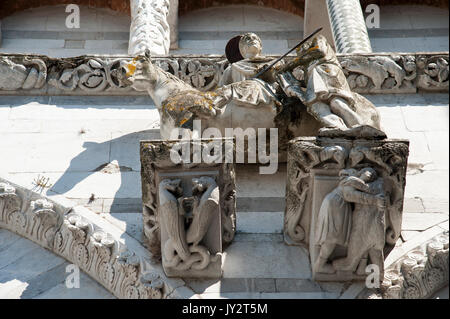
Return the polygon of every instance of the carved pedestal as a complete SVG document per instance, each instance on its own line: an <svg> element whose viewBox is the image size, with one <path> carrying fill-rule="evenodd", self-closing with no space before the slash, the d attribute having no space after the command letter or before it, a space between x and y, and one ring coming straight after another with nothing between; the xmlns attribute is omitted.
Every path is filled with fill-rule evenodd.
<svg viewBox="0 0 450 319"><path fill-rule="evenodd" d="M141 171L143 202L144 233L148 241L149 248L154 256L161 256L162 264L166 275L170 277L205 278L221 278L222 254L224 247L232 241L235 231L235 194L234 167L228 156L234 153L233 139L214 139L210 140L141 141Z"/></svg>
<svg viewBox="0 0 450 319"><path fill-rule="evenodd" d="M368 273L379 272L379 280L383 279L383 270L384 258L394 246L400 234L409 142L398 140L373 140L342 138L297 138L290 142L288 153L288 162L287 201L284 225L285 242L294 245L302 245L309 249L314 280L322 281L366 280Z"/></svg>

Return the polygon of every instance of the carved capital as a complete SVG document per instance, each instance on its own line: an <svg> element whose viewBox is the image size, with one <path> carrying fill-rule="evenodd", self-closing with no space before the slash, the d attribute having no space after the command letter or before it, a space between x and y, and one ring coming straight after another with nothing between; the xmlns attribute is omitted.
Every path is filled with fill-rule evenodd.
<svg viewBox="0 0 450 319"><path fill-rule="evenodd" d="M313 276L316 280L331 281L363 280L365 276L365 268L369 263L377 264L383 274L384 252L390 251L400 235L408 151L408 142L394 140L364 140L340 138L297 138L290 142L288 150L288 173L284 233L286 243L292 245L302 245L309 250L312 264Z"/></svg>
<svg viewBox="0 0 450 319"><path fill-rule="evenodd" d="M444 287L448 285L449 275L449 237L448 232L445 232L407 253L391 266L385 273L383 282L380 288L369 295L367 290L362 296L367 298L390 299L425 299L430 297Z"/></svg>

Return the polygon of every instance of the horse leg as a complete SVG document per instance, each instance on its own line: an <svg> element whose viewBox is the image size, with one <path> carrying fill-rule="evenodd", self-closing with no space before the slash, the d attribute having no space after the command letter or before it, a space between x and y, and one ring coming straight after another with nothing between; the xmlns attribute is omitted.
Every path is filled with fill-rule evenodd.
<svg viewBox="0 0 450 319"><path fill-rule="evenodd" d="M316 273L325 273L330 274L335 273L335 270L333 266L328 263L328 259L331 254L332 254L334 250L336 245L334 244L328 244L326 243L321 246L319 256L318 256L316 261L314 264L314 269Z"/></svg>
<svg viewBox="0 0 450 319"><path fill-rule="evenodd" d="M371 264L374 264L378 266L380 270L380 278L383 278L384 274L384 258L383 251L375 248L371 248L369 251L369 256Z"/></svg>

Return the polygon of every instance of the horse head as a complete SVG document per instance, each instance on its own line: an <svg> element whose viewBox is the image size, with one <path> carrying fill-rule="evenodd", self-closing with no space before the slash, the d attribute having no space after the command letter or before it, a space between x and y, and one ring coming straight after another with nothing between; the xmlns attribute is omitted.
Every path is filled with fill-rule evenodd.
<svg viewBox="0 0 450 319"><path fill-rule="evenodd" d="M117 76L121 85L124 86L130 86L138 91L148 91L150 85L154 84L157 80L157 73L155 67L152 63L150 53L151 52L147 49L144 55L139 55L134 58L130 61L121 61Z"/></svg>

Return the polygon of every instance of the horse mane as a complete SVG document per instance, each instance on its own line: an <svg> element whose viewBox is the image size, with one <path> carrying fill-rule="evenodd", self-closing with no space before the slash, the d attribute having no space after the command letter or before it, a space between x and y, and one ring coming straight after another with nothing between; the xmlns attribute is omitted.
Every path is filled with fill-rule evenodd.
<svg viewBox="0 0 450 319"><path fill-rule="evenodd" d="M159 72L164 75L169 79L179 84L185 86L187 89L194 90L196 89L191 85L182 80L174 75L164 70L160 67L156 65L154 65L155 69L156 67L158 71Z"/></svg>

